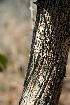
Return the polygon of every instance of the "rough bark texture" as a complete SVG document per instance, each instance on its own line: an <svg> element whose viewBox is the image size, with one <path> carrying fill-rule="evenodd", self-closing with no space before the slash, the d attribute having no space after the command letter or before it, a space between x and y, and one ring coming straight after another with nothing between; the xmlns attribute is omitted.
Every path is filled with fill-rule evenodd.
<svg viewBox="0 0 70 105"><path fill-rule="evenodd" d="M20 100L19 105L58 105L59 99L61 93L63 80L65 76L66 72L66 67L68 55L70 39L69 26L69 0L37 0L36 5L37 3L37 12L35 26L33 33L32 43L31 47L30 58L28 65L28 67L25 80L24 83L24 87L22 95Z"/></svg>

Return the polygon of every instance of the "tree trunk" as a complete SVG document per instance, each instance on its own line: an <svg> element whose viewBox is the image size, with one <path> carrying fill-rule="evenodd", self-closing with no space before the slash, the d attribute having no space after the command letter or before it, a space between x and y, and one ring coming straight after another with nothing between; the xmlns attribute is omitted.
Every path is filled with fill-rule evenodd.
<svg viewBox="0 0 70 105"><path fill-rule="evenodd" d="M19 105L58 105L59 99L61 93L63 81L64 78L66 73L66 67L68 55L70 39L69 26L69 0L37 0L36 4L37 6L37 12L35 25L33 33L32 43L31 47L30 58L28 65L26 76L24 83L24 87L22 95L20 100Z"/></svg>

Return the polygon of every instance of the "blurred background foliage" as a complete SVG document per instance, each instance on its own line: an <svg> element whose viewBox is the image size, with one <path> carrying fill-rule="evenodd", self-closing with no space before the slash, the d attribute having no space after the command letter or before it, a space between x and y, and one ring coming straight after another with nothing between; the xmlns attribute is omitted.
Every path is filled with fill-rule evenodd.
<svg viewBox="0 0 70 105"><path fill-rule="evenodd" d="M1 54L0 55L0 72L2 72L4 68L5 70L7 67L7 61L5 56Z"/></svg>
<svg viewBox="0 0 70 105"><path fill-rule="evenodd" d="M32 40L31 19L31 14L29 9L30 5L30 0L0 0L0 66L3 70L4 71L0 72L0 105L18 105L19 101L20 98L22 93L24 80L25 74L28 64L29 55L31 47ZM68 59L67 71L66 78L64 80L64 84L62 92L60 99L60 104L58 105L70 105L70 54L69 52ZM34 14L34 21L36 18L36 7L33 3L33 8L35 9ZM35 1L37 0L32 0Z"/></svg>

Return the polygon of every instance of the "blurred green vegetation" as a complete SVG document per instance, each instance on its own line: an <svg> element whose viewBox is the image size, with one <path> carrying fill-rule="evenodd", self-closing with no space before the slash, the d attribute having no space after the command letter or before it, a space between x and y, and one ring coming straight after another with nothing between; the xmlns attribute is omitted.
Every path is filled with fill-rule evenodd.
<svg viewBox="0 0 70 105"><path fill-rule="evenodd" d="M7 61L6 57L2 54L0 54L0 72L1 72L5 69L7 68Z"/></svg>
<svg viewBox="0 0 70 105"><path fill-rule="evenodd" d="M2 83L0 86L0 90L4 90L4 85Z"/></svg>

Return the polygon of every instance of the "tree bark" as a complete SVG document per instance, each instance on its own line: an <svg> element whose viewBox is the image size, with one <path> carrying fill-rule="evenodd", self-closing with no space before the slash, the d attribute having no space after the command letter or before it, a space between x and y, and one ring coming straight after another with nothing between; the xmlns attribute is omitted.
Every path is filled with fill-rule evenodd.
<svg viewBox="0 0 70 105"><path fill-rule="evenodd" d="M31 47L30 58L28 65L28 66L24 83L24 87L21 98L19 104L20 105L58 105L59 99L61 93L63 81L64 78L66 73L66 67L68 55L70 41L69 24L69 0L37 0L36 4L37 6L37 12L35 25L33 33L32 43Z"/></svg>

